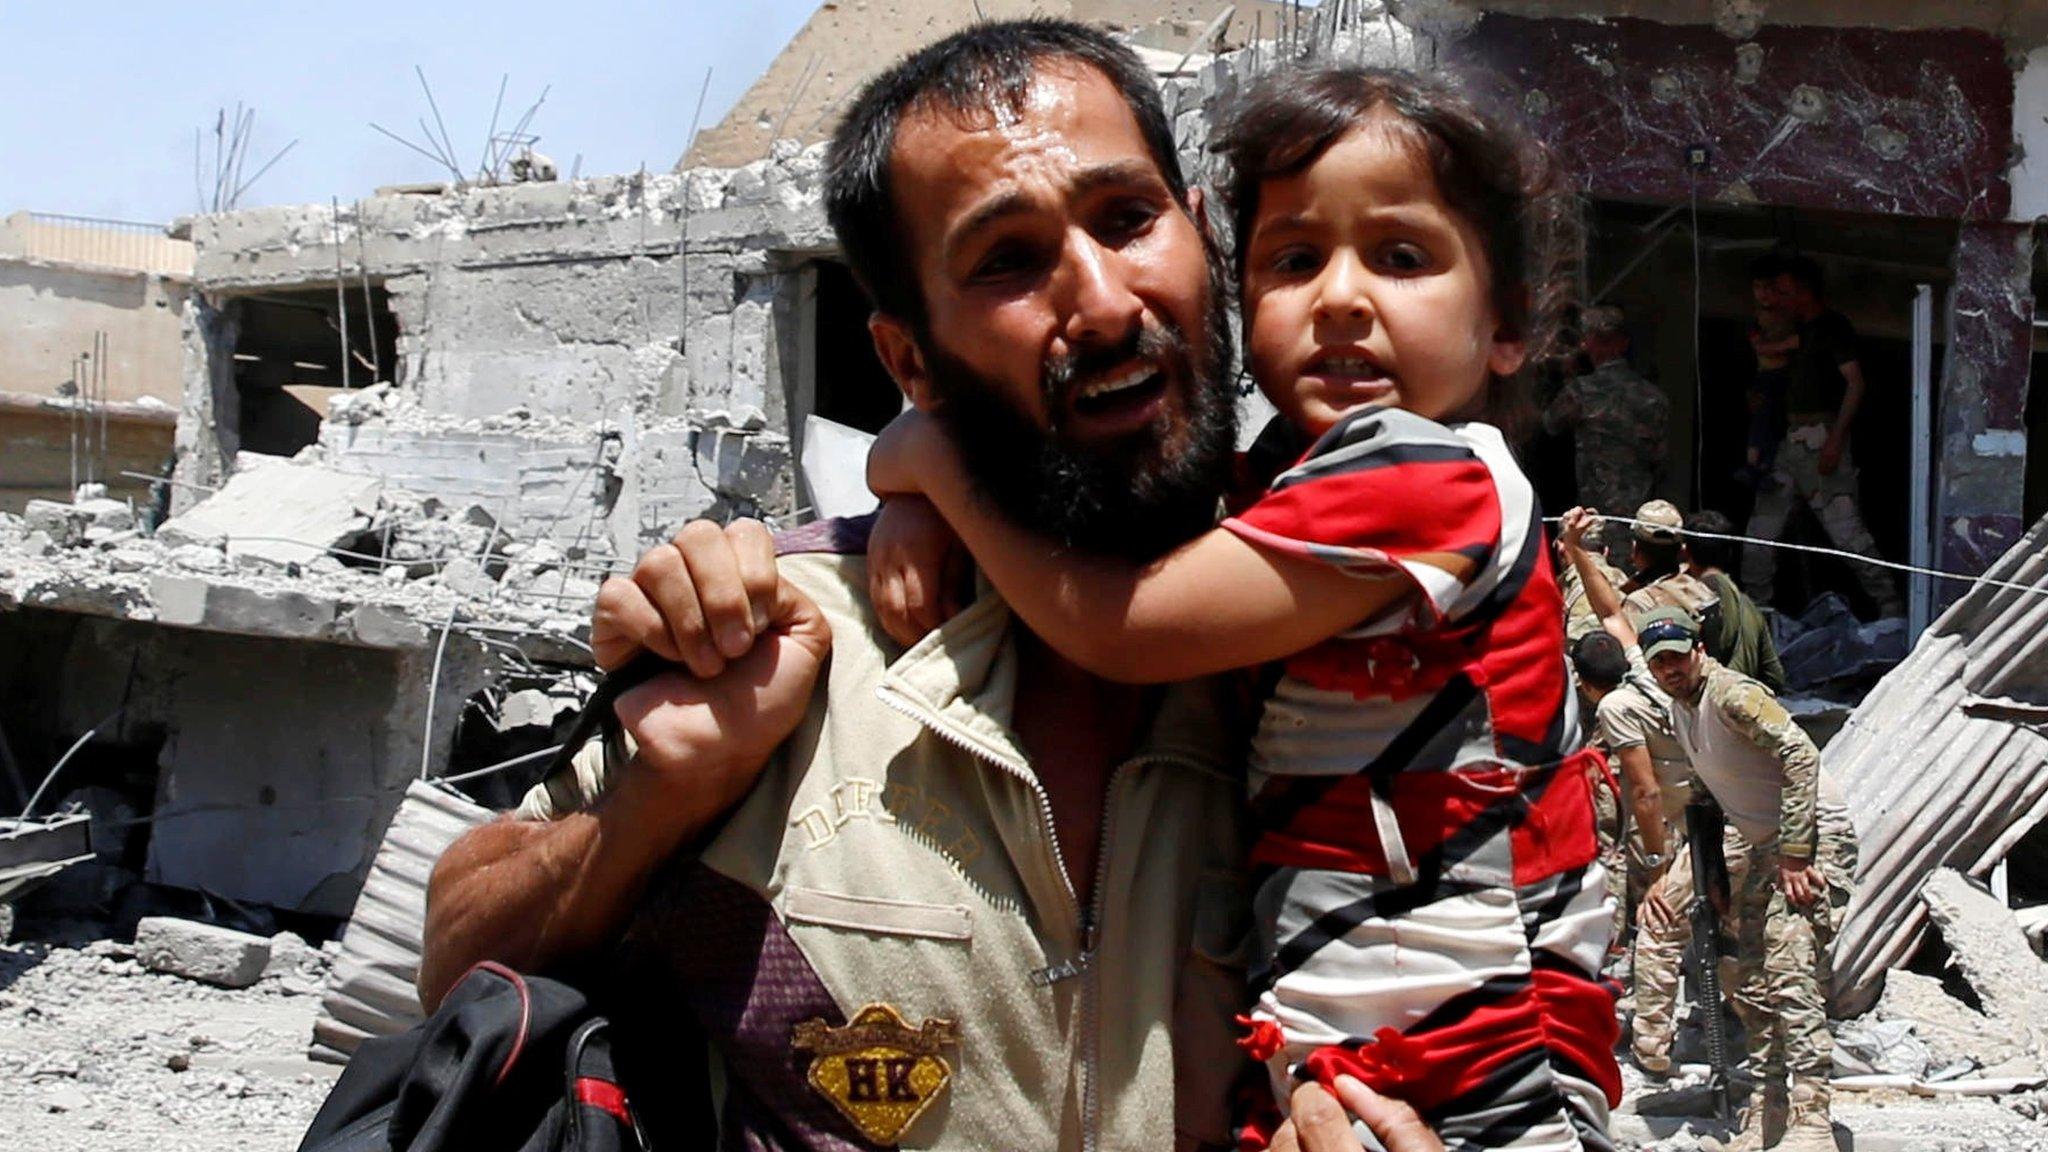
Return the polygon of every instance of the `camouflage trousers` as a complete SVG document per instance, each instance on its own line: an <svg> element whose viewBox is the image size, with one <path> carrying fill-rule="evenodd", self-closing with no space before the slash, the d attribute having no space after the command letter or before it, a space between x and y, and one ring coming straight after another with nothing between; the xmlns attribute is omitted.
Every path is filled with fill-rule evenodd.
<svg viewBox="0 0 2048 1152"><path fill-rule="evenodd" d="M1790 429L1778 452L1773 477L1776 487L1758 494L1744 534L1758 540L1775 541L1782 537L1796 501L1805 501L1816 515L1830 541L1840 549L1876 558L1878 548L1862 517L1858 500L1857 469L1847 451L1833 475L1819 474L1819 451L1828 434L1825 426L1809 425ZM1758 603L1771 603L1776 571L1776 549L1760 544L1745 545L1741 566L1741 586ZM1888 571L1871 564L1851 563L1850 567L1864 590L1885 615L1899 614L1901 596Z"/></svg>
<svg viewBox="0 0 2048 1152"><path fill-rule="evenodd" d="M1596 821L1595 827L1599 859L1606 872L1606 888L1613 910L1610 935L1611 949L1619 949L1625 939L1627 908L1628 854L1622 841L1623 821L1623 804L1613 766L1609 756L1609 772L1603 772L1597 767L1588 767L1588 781L1594 802Z"/></svg>
<svg viewBox="0 0 2048 1152"><path fill-rule="evenodd" d="M1691 861L1682 826L1667 831L1669 866L1648 885L1648 893L1673 911L1668 919L1640 916L1634 943L1632 978L1635 1012L1632 1025L1634 1050L1646 1056L1669 1056L1675 1034L1684 953L1692 935L1689 917L1694 896Z"/></svg>
<svg viewBox="0 0 2048 1152"><path fill-rule="evenodd" d="M1832 1070L1832 1038L1827 1025L1827 994L1831 980L1831 947L1851 894L1856 864L1854 833L1845 811L1825 804L1817 810L1818 842L1814 863L1827 887L1822 897L1806 908L1794 908L1779 889L1777 841L1753 845L1730 825L1724 840L1730 882L1733 955L1722 959L1721 979L1747 1032L1750 1069L1767 1083L1784 1074L1825 1079Z"/></svg>

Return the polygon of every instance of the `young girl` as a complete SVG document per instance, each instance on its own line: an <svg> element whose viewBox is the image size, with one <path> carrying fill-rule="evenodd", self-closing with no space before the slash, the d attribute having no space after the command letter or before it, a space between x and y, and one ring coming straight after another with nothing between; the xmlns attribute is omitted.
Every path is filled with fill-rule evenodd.
<svg viewBox="0 0 2048 1152"><path fill-rule="evenodd" d="M1263 1147L1296 1080L1351 1076L1419 1107L1453 1148L1606 1149L1605 1113L1619 1098L1613 995L1595 977L1610 932L1555 585L1533 493L1499 430L1551 284L1561 280L1554 228L1566 213L1542 153L1439 83L1389 72L1336 68L1269 76L1253 89L1223 136L1249 372L1310 448L1247 509L1150 564L1079 553L1006 522L971 488L956 447L933 419L913 411L886 431L870 462L870 482L881 494L921 492L932 500L1015 611L1044 642L1095 674L1123 682L1165 681L1281 660L1284 670L1265 705L1251 753L1260 961L1244 1047L1269 1066L1273 1105L1246 1123L1245 1147Z"/></svg>

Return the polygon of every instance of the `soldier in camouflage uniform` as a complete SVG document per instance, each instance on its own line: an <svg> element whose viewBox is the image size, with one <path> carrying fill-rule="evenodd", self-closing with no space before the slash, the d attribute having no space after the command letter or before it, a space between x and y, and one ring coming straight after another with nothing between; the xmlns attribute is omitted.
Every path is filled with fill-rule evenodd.
<svg viewBox="0 0 2048 1152"><path fill-rule="evenodd" d="M1592 705L1592 737L1617 763L1634 821L1625 863L1627 882L1616 900L1626 899L1638 909L1630 977L1634 1010L1632 1049L1637 1064L1652 1075L1669 1072L1683 956L1690 935L1691 869L1684 837L1683 809L1693 793L1694 773L1672 729L1669 699L1651 676L1640 649L1607 634L1573 645L1572 653L1581 689ZM1591 516L1584 508L1565 513L1559 537L1567 580L1580 587L1588 613L1596 619L1618 617L1622 608L1615 577L1583 543ZM1616 628L1622 635L1633 636L1633 629Z"/></svg>
<svg viewBox="0 0 2048 1152"><path fill-rule="evenodd" d="M1628 363L1629 340L1620 308L1596 307L1582 313L1583 348L1595 368L1567 383L1543 413L1543 427L1553 435L1571 429L1575 435L1575 461L1579 503L1611 513L1626 514L1651 496L1664 455L1670 403L1662 391L1635 372ZM1623 563L1629 543L1624 534L1610 531L1602 535L1603 548L1614 563Z"/></svg>
<svg viewBox="0 0 2048 1152"><path fill-rule="evenodd" d="M1696 621L1680 610L1662 607L1640 620L1640 643L1653 675L1672 700L1673 729L1702 782L1729 818L1725 846L1730 874L1732 923L1738 946L1724 964L1724 979L1749 1036L1749 1059L1762 1091L1749 1107L1742 1130L1726 1148L1752 1152L1765 1147L1766 1127L1789 1072L1789 1107L1781 1150L1831 1152L1835 1148L1829 1115L1832 1038L1827 1025L1825 992L1831 982L1830 948L1850 895L1855 865L1854 833L1838 793L1820 766L1819 750L1762 683L1725 668L1704 653Z"/></svg>
<svg viewBox="0 0 2048 1152"><path fill-rule="evenodd" d="M1678 607L1702 621L1716 617L1719 597L1708 584L1684 570L1683 517L1677 508L1669 502L1658 498L1635 508L1629 564L1632 579L1622 588L1626 594L1623 607L1634 617L1660 607Z"/></svg>

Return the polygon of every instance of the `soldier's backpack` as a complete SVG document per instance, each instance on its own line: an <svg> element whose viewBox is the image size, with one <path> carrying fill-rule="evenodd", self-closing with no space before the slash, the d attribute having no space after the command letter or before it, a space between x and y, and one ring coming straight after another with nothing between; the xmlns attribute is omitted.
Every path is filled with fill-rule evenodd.
<svg viewBox="0 0 2048 1152"><path fill-rule="evenodd" d="M608 1024L577 989L555 980L525 976L488 961L466 973L433 1016L409 1033L365 1040L320 1109L298 1152L645 1152L647 1146L615 1072Z"/></svg>

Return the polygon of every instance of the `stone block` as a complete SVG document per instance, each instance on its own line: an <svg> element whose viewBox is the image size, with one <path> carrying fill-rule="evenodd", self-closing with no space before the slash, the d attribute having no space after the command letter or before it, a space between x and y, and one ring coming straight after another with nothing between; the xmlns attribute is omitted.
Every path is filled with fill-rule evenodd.
<svg viewBox="0 0 2048 1152"><path fill-rule="evenodd" d="M289 931L281 931L270 938L268 959L262 973L263 978L283 978L296 976L300 968L319 955L304 939Z"/></svg>
<svg viewBox="0 0 2048 1152"><path fill-rule="evenodd" d="M262 977L271 955L271 940L214 925L166 917L146 917L138 923L135 941L136 960L150 970L229 988L246 988Z"/></svg>
<svg viewBox="0 0 2048 1152"><path fill-rule="evenodd" d="M135 525L135 518L132 510L126 502L112 499L100 498L80 502L74 506L75 513L84 516L93 527L115 531L131 530Z"/></svg>
<svg viewBox="0 0 2048 1152"><path fill-rule="evenodd" d="M78 513L73 505L48 500L29 500L24 509L23 518L29 530L43 532L59 545L67 546L80 542L89 519Z"/></svg>

